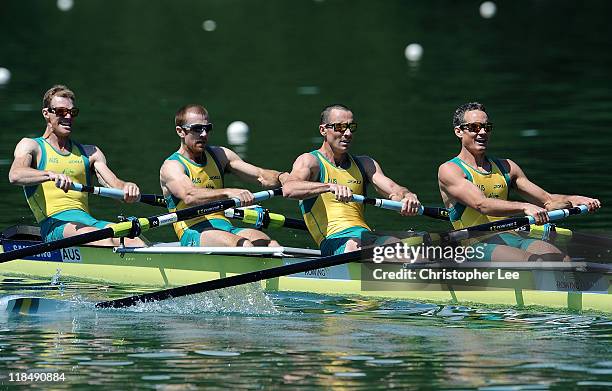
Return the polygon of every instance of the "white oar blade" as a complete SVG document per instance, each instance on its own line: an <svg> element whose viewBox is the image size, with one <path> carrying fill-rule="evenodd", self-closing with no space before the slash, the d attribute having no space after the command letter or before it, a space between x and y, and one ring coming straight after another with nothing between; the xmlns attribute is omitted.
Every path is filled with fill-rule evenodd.
<svg viewBox="0 0 612 391"><path fill-rule="evenodd" d="M66 311L70 309L70 302L61 300L33 297L8 296L0 299L0 310L8 314L21 315L49 314L53 314Z"/></svg>

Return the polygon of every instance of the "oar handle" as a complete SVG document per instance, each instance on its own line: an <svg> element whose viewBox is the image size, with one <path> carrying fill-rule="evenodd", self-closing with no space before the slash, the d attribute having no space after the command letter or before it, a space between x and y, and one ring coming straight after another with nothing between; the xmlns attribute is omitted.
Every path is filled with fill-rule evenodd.
<svg viewBox="0 0 612 391"><path fill-rule="evenodd" d="M587 205L578 205L578 206L566 209L561 209L550 211L547 213L550 221L554 221L562 219L571 215L576 215L586 213L589 211ZM525 216L529 219L529 224L535 224L535 218L532 216Z"/></svg>
<svg viewBox="0 0 612 391"><path fill-rule="evenodd" d="M124 200L124 191L120 189L85 185L78 183L72 183L71 189L75 191L85 192L106 197L120 200ZM141 194L138 201L149 205L155 206L166 207L166 202L163 196L154 194Z"/></svg>
<svg viewBox="0 0 612 391"><path fill-rule="evenodd" d="M356 202L375 206L384 209L392 210L400 212L402 208L402 203L397 201L390 200L377 198L370 198L362 196L363 195L353 194L353 200ZM438 219L445 220L449 220L449 214L448 210L444 208L436 207L421 206L419 210L419 214Z"/></svg>
<svg viewBox="0 0 612 391"><path fill-rule="evenodd" d="M471 233L476 232L495 232L512 230L535 223L535 218L532 216L526 216L522 217L518 217L505 219L452 231L440 235L444 240L457 241L468 239L472 237ZM550 211L548 212L549 220L554 221L573 215L583 214L588 212L588 207L584 205L580 205L567 209L561 209Z"/></svg>

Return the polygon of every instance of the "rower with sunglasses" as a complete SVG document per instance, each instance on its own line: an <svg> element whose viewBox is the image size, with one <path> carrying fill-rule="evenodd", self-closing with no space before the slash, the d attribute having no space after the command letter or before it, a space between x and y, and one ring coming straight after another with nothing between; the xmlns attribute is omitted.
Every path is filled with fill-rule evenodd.
<svg viewBox="0 0 612 391"><path fill-rule="evenodd" d="M378 193L392 200L403 202L401 215L417 215L421 204L416 195L386 176L377 162L369 156L353 156L349 152L357 127L351 110L344 105L334 104L324 108L321 114L318 130L323 139L322 146L317 150L300 155L293 164L292 172L283 186L284 196L300 200L300 208L309 231L314 240L319 246L323 255L339 254L360 249L364 240L370 244L380 244L396 239L387 237L376 237L365 222L363 204L352 202L352 194L365 195L367 183L373 184Z"/></svg>
<svg viewBox="0 0 612 391"><path fill-rule="evenodd" d="M87 193L70 190L73 183L91 185L91 174L95 174L99 182L105 186L123 190L125 202L136 202L140 196L140 190L136 184L119 179L108 166L105 156L98 146L92 145L82 145L71 139L75 116L79 115L79 109L74 106L75 94L64 85L55 85L46 92L43 98L42 114L46 122L46 128L42 137L34 138L23 138L16 146L12 165L9 174L9 179L12 184L23 186L27 201L40 227L43 240L52 241L103 228L113 223L96 219L89 214L88 197ZM98 245L119 245L119 239L107 239L92 243ZM140 239L126 239L126 244L132 246L140 246L144 244Z"/></svg>
<svg viewBox="0 0 612 391"><path fill-rule="evenodd" d="M181 142L178 150L165 160L160 171L160 183L168 208L171 212L189 207L227 198L239 198L243 206L252 205L254 196L250 191L239 188L226 188L224 184L225 174L231 173L246 181L259 184L265 188L279 187L288 174L258 167L244 161L233 151L225 147L207 145L214 125L209 121L209 113L203 106L191 104L180 108L175 115L175 130ZM182 222L174 223L175 232L183 246L239 246L243 247L260 246L278 246L278 243L259 230L235 227L230 222L222 211Z"/></svg>
<svg viewBox="0 0 612 391"><path fill-rule="evenodd" d="M439 186L444 204L449 208L451 222L455 230L498 220L514 215L523 215L534 216L537 225L548 223L547 210L565 208L581 204L587 205L591 211L600 207L600 201L592 198L574 195L551 194L530 181L519 166L510 159L499 159L486 154L493 128L483 104L474 102L461 105L456 110L453 117L454 133L461 143L461 151L457 156L440 166L438 174ZM526 261L540 259L546 254L545 259L554 260L568 259L561 251L551 244L540 240L525 238L514 232L495 234L474 245L481 248L474 253L482 256L478 260L501 261ZM508 196L511 188L529 202L508 201Z"/></svg>

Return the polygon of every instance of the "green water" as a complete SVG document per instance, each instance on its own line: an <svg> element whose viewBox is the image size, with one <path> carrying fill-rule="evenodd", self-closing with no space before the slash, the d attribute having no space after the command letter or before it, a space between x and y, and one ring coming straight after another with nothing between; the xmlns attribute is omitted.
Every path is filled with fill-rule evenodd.
<svg viewBox="0 0 612 391"><path fill-rule="evenodd" d="M0 6L0 65L12 72L11 82L0 90L0 182L3 199L0 227L33 220L20 188L8 185L7 177L15 144L22 138L41 135L44 125L40 110L42 93L54 83L65 83L75 91L81 112L74 128L74 139L100 146L119 177L137 182L144 193L159 193L158 171L163 159L179 147L172 121L177 108L190 102L206 105L216 126L211 142L226 145L225 129L231 121L244 120L252 129L245 156L254 164L287 171L298 154L319 147L317 128L319 111L327 103L342 102L353 108L359 127L352 149L355 154L368 154L379 161L387 174L417 193L424 204L440 204L436 175L438 166L459 150L450 126L452 111L461 103L477 100L485 104L495 125L491 154L516 160L532 180L551 192L584 194L600 198L605 206L599 213L567 220L567 226L585 231L611 230L612 187L609 180L612 112L612 53L609 49L611 3L604 1L577 2L544 0L500 2L495 18L484 19L478 14L479 1L241 1L78 1L70 11L60 11L54 1L4 0ZM610 375L610 320L582 316L535 314L532 321L521 316L443 316L412 303L382 303L362 309L351 301L274 297L269 312L242 315L89 313L53 321L10 319L0 325L0 376L10 371L51 368L71 374L65 385L103 384L112 389L124 389L127 381L144 388L185 383L185 389L210 385L255 388L302 386L382 388L495 388L501 385L553 389L605 387ZM444 223L369 209L366 218L378 229L448 229ZM113 220L117 214L152 215L160 212L154 208L90 198L95 216ZM306 236L285 231L273 234L284 243L295 246L313 246ZM412 41L422 44L425 53L419 64L409 64L403 50ZM297 217L297 204L279 198L266 203L271 209ZM174 240L171 229L162 228L147 235L154 240ZM240 356L221 357L198 354L195 350L236 351ZM112 286L95 294L121 296L129 289ZM176 352L179 356L130 357L141 352ZM84 287L67 287L70 294L92 294ZM214 32L201 28L205 19L217 22ZM342 359L347 356L370 356L372 360ZM9 292L30 287L19 282ZM240 185L228 177L228 186Z"/></svg>

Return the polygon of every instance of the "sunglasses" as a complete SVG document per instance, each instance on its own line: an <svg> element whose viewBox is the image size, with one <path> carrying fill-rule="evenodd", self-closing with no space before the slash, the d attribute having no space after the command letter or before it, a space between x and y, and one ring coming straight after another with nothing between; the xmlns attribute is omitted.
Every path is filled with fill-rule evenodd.
<svg viewBox="0 0 612 391"><path fill-rule="evenodd" d="M190 124L179 126L184 130L200 134L204 131L206 131L206 133L210 133L213 129L213 124L211 123L207 123L209 124Z"/></svg>
<svg viewBox="0 0 612 391"><path fill-rule="evenodd" d="M344 132L348 129L350 129L352 133L356 132L357 127L357 123L351 122L353 123L339 123L325 124L324 127L330 129L328 128L332 128L337 132Z"/></svg>
<svg viewBox="0 0 612 391"><path fill-rule="evenodd" d="M475 123L467 123L459 125L458 127L463 130L469 130L469 132L474 133L479 133L481 129L483 129L488 133L492 131L493 127L493 123L489 122L485 123L473 122Z"/></svg>
<svg viewBox="0 0 612 391"><path fill-rule="evenodd" d="M79 108L74 107L70 109L62 107L52 107L48 108L48 111L61 117L65 117L68 113L70 113L72 117L77 117L79 113Z"/></svg>

